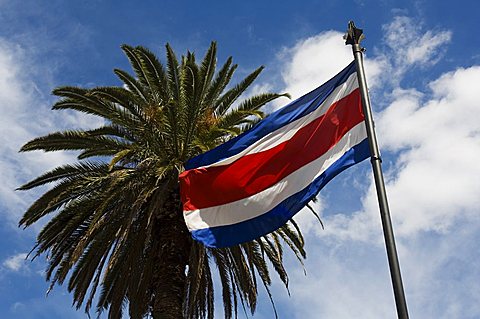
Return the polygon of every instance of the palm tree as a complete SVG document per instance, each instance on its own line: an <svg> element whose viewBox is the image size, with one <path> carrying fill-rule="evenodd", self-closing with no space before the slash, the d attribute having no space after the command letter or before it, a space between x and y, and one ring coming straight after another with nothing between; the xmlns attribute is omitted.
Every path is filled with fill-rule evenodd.
<svg viewBox="0 0 480 319"><path fill-rule="evenodd" d="M104 126L89 130L65 130L34 139L21 148L21 152L37 150L50 151L79 150L78 163L56 167L19 188L23 191L53 182L52 187L42 195L28 208L19 224L27 228L46 215L53 215L38 235L33 258L46 253L48 264L45 275L51 287L68 281L68 290L73 293L74 305L89 312L95 300L98 314L107 309L109 318L120 318L125 308L131 318L214 318L214 277L218 278L226 319L236 315L240 305L254 313L257 302L257 290L259 283L264 286L271 301L269 262L287 288L288 278L282 262L282 244L286 244L301 262L305 255L302 234L293 220L275 232L245 244L223 249L210 249L192 240L184 223L177 179L188 159L217 145L242 132L265 115L259 110L263 105L286 94L267 93L254 96L240 102L236 102L262 71L262 66L231 88L229 83L237 67L229 57L220 69L216 72L216 43L212 42L201 63L197 63L194 54L189 51L179 62L170 45L166 44L166 67L146 48L123 45L122 49L130 61L134 75L118 69L113 70L123 83L117 87L97 87L89 89L68 86L57 88L52 92L60 98L53 106L54 110L74 110L104 118ZM211 266L216 266L216 276Z"/></svg>

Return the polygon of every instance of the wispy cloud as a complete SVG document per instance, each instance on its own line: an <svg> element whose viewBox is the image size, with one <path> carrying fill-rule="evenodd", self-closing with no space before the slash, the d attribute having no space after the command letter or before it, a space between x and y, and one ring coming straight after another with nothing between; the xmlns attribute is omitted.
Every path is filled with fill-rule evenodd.
<svg viewBox="0 0 480 319"><path fill-rule="evenodd" d="M424 32L422 29L422 22L406 16L396 16L392 22L383 26L385 34L384 40L387 45L393 52L394 60L398 66L405 67L409 65L416 64L427 66L437 62L446 51L441 46L450 42L453 32L441 30Z"/></svg>
<svg viewBox="0 0 480 319"><path fill-rule="evenodd" d="M395 16L392 22L383 26L385 46L379 54L389 61L389 68L385 74L384 80L389 81L398 86L404 75L407 71L414 67L419 67L423 68L431 66L437 63L445 54L447 47L446 45L451 41L452 36L452 32L447 30L435 30L423 31L422 21L406 16Z"/></svg>
<svg viewBox="0 0 480 319"><path fill-rule="evenodd" d="M8 312L1 314L9 318L35 319L40 318L73 318L84 319L89 317L81 311L77 311L72 307L65 306L71 304L71 296L64 291L62 294L51 294L47 298L43 296L36 298L31 298L13 302Z"/></svg>
<svg viewBox="0 0 480 319"><path fill-rule="evenodd" d="M20 44L0 38L0 175L2 179L0 186L0 204L6 208L2 210L3 217L13 225L17 223L20 215L37 194L31 193L20 193L15 191L21 184L48 169L73 161L75 157L73 153L42 153L38 152L21 154L17 152L23 144L32 139L66 127L75 128L85 128L99 126L102 122L94 117L71 112L50 112L50 106L52 99L41 94L36 86L44 84L42 79L34 76L42 66L35 66L31 64L32 57L24 50Z"/></svg>
<svg viewBox="0 0 480 319"><path fill-rule="evenodd" d="M27 255L27 253L21 253L11 256L5 260L2 264L5 268L9 270L14 272L18 272L27 267L26 265L27 261L26 259Z"/></svg>

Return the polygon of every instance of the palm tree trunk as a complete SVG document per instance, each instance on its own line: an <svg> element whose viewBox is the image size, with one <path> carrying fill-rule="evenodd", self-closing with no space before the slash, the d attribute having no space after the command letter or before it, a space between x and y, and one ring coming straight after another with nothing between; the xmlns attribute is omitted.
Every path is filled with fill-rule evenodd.
<svg viewBox="0 0 480 319"><path fill-rule="evenodd" d="M158 250L154 280L154 298L152 310L152 315L154 319L183 319L183 303L185 294L186 280L186 268L188 263L192 239L186 226L183 216L178 188L171 192L162 210L164 212L161 217L157 220L157 233L159 237L158 242L160 246Z"/></svg>

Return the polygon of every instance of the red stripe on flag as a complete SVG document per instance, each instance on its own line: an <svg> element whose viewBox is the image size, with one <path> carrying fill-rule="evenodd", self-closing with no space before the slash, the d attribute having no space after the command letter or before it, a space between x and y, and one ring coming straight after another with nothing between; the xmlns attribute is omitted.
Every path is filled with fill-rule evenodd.
<svg viewBox="0 0 480 319"><path fill-rule="evenodd" d="M181 193L184 211L188 211L220 205L242 199L257 193L275 184L296 170L319 157L332 147L352 128L364 120L360 99L359 89L355 89L352 93L333 104L326 113L302 128L289 140L263 152L245 155L234 162L227 165L193 169L184 172L180 175Z"/></svg>

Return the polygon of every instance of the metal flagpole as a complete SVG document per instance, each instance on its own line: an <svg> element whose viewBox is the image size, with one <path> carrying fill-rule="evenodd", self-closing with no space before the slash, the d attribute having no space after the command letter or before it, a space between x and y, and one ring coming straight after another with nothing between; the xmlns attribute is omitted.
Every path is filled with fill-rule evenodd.
<svg viewBox="0 0 480 319"><path fill-rule="evenodd" d="M375 132L369 96L364 72L363 59L363 54L364 48L360 47L360 43L364 38L363 30L355 27L353 20L348 23L348 30L345 36L346 45L352 45L353 54L355 59L357 70L357 77L361 94L363 111L365 116L365 120L371 155L371 160L379 205L390 271L393 287L398 317L400 319L408 319L408 311L402 281L401 274L391 220L386 193L381 164L381 160Z"/></svg>

